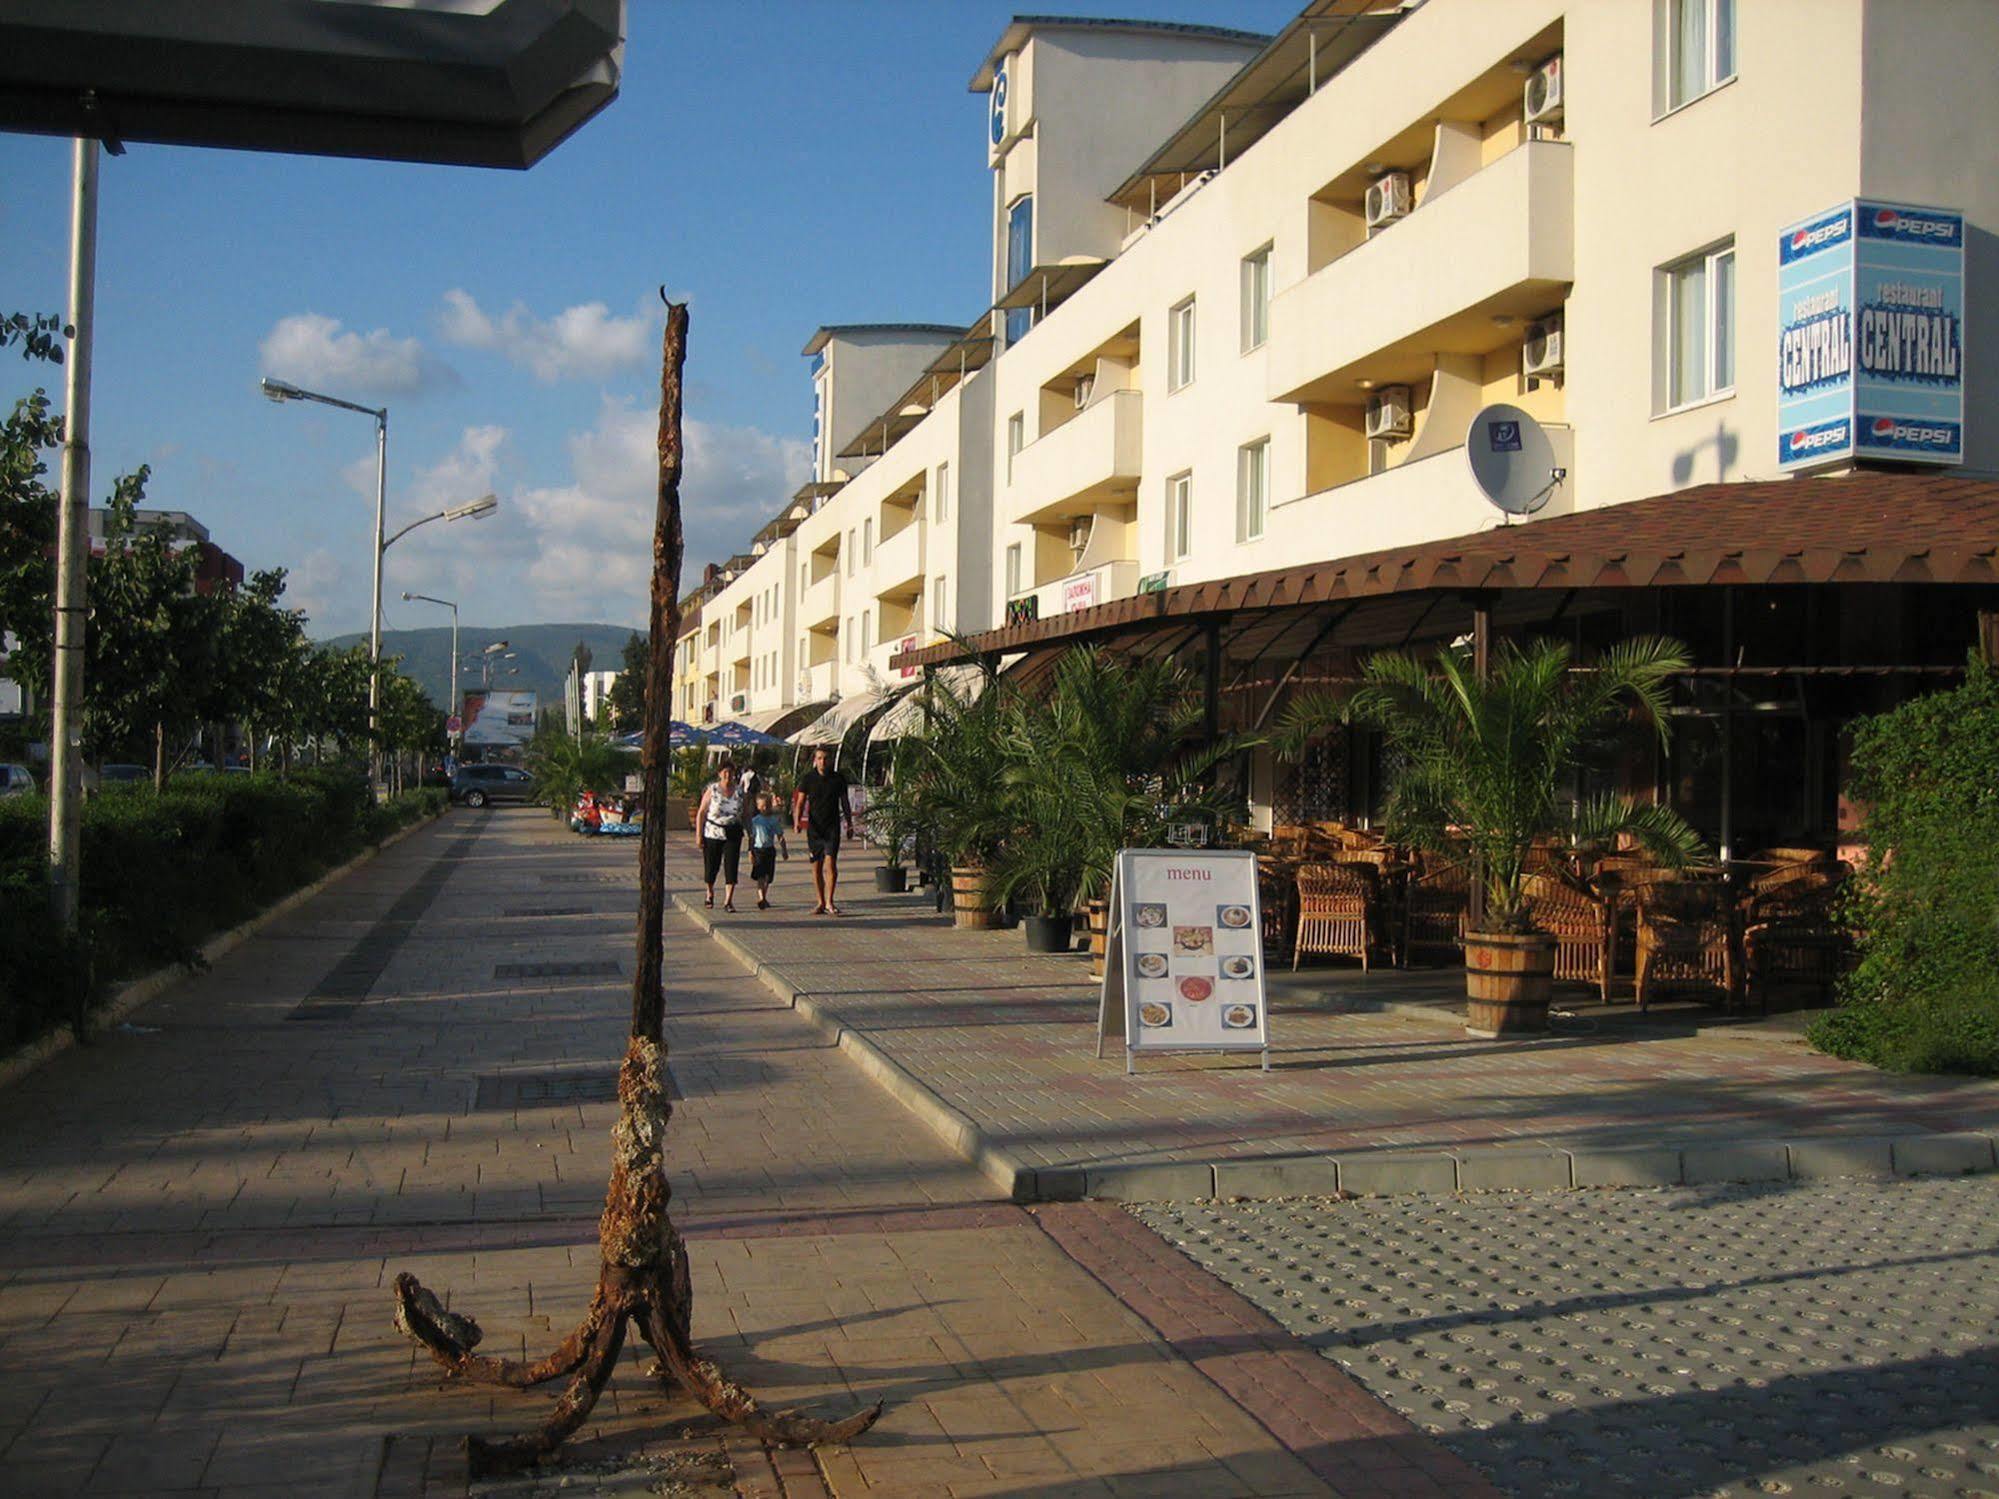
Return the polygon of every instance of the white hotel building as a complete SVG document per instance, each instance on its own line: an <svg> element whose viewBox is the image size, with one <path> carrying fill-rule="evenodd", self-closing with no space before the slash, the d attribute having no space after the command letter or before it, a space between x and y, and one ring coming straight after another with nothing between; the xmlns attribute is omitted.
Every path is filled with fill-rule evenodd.
<svg viewBox="0 0 1999 1499"><path fill-rule="evenodd" d="M1313 0L1277 37L1139 21L1020 18L1005 30L970 82L989 97L993 305L966 328L897 324L821 328L809 342L816 404L814 477L709 585L683 653L686 715L838 734L923 670L964 654L947 633L1023 670L1077 640L1180 656L1205 675L1216 722L1265 723L1287 689L1377 646L1451 639L1468 630L1571 630L1582 645L1637 628L1670 628L1697 649L1675 750L1648 769L1652 784L1725 836L1830 833L1838 813L1839 723L1958 666L1999 603L1999 421L1999 329L1975 302L1999 271L1999 104L1990 88L1999 6L1970 0ZM1380 748L1356 741L1304 772L1257 764L1259 813L1366 814ZM1508 517L1476 481L1466 446L1492 443L1495 404L1547 437L1546 481L1512 490L1531 518ZM1958 251L1961 280L1932 295L1877 276L1922 261L1931 229ZM1792 284L1820 249L1858 265L1838 296Z"/></svg>

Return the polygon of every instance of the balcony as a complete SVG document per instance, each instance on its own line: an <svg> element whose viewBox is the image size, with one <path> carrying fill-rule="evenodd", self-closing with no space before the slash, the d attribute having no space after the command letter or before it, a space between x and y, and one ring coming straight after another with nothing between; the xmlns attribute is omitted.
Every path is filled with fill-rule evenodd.
<svg viewBox="0 0 1999 1499"><path fill-rule="evenodd" d="M798 627L808 629L837 622L839 607L839 574L836 568L808 586L798 601Z"/></svg>
<svg viewBox="0 0 1999 1499"><path fill-rule="evenodd" d="M827 701L834 697L837 689L840 664L837 660L827 660L802 669L798 674L797 691L794 701L800 704Z"/></svg>
<svg viewBox="0 0 1999 1499"><path fill-rule="evenodd" d="M904 596L921 588L924 568L924 525L920 519L912 519L899 530L875 544L873 558L874 590L877 596Z"/></svg>
<svg viewBox="0 0 1999 1499"><path fill-rule="evenodd" d="M1435 353L1484 355L1519 337L1518 327L1495 324L1495 317L1523 318L1546 311L1573 278L1573 177L1571 147L1564 143L1536 140L1520 146L1273 298L1267 359L1267 390L1271 401L1356 401L1359 378L1384 383L1420 377Z"/></svg>
<svg viewBox="0 0 1999 1499"><path fill-rule="evenodd" d="M1425 458L1272 506L1268 516L1267 545L1273 557L1337 559L1486 530L1507 519L1475 486L1463 445ZM1572 428L1550 424L1546 428L1558 466L1568 470L1568 477L1554 488L1545 505L1530 521L1573 511L1575 486Z"/></svg>
<svg viewBox="0 0 1999 1499"><path fill-rule="evenodd" d="M1133 561L1119 560L1077 572L1014 596L1018 599L1032 597L1035 601L1034 618L1045 619L1089 608L1136 594L1139 575L1138 564Z"/></svg>
<svg viewBox="0 0 1999 1499"><path fill-rule="evenodd" d="M1085 512L1110 499L1130 499L1141 476L1142 396L1138 390L1120 390L1107 393L1014 456L1008 494L1009 517L1017 523L1050 522Z"/></svg>

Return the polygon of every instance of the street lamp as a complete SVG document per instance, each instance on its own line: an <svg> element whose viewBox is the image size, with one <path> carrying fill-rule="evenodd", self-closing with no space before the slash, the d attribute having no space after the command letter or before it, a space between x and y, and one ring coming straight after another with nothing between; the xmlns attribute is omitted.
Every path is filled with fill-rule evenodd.
<svg viewBox="0 0 1999 1499"><path fill-rule="evenodd" d="M383 556L388 546L417 526L439 519L480 518L497 508L497 499L491 493L469 503L424 516L384 538L387 408L374 408L304 389L286 381L266 376L261 382L262 393L276 404L300 400L314 402L371 416L375 420L377 437L377 482L372 579L369 712L371 782L379 787L382 778L379 724Z"/></svg>
<svg viewBox="0 0 1999 1499"><path fill-rule="evenodd" d="M381 780L381 756L379 739L381 590L386 474L386 438L388 411L305 390L288 382L268 377L261 381L262 393L277 404L298 400L310 401L371 416L375 420L377 443L377 488L374 527L374 545L370 647L369 714L371 786L379 788Z"/></svg>
<svg viewBox="0 0 1999 1499"><path fill-rule="evenodd" d="M447 711L448 719L459 714L458 680L459 660L458 646L459 640L459 608L456 602L404 590L401 597L405 601L423 601L450 608L452 615L452 637L449 700Z"/></svg>

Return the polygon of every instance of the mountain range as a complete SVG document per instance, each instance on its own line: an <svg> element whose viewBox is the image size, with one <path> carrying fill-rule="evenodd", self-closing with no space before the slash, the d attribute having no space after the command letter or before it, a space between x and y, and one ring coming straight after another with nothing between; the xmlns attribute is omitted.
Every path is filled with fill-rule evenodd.
<svg viewBox="0 0 1999 1499"><path fill-rule="evenodd" d="M472 659L493 642L505 641L513 658L494 657L492 687L537 691L541 706L560 705L570 661L579 641L591 651L591 670L619 670L630 627L598 623L551 623L488 627L462 626L459 635L461 692L479 689L484 678L479 662ZM402 671L416 680L435 703L443 708L449 697L452 630L448 626L384 631L383 657L399 657ZM347 634L319 642L337 649L367 642L366 634Z"/></svg>

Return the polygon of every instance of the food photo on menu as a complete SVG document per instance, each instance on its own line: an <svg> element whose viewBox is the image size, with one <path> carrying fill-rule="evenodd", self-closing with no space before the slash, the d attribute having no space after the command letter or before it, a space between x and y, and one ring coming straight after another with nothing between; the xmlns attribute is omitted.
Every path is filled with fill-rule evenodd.
<svg viewBox="0 0 1999 1499"><path fill-rule="evenodd" d="M1155 929L1164 928L1168 923L1167 908L1164 903L1138 903L1134 909L1134 924L1140 928Z"/></svg>
<svg viewBox="0 0 1999 1499"><path fill-rule="evenodd" d="M1214 928L1203 924L1173 927L1173 944L1176 952L1188 955L1207 955L1214 953Z"/></svg>
<svg viewBox="0 0 1999 1499"><path fill-rule="evenodd" d="M1135 955L1134 968L1138 977L1144 979L1156 979L1166 977L1168 972L1168 959L1165 953L1148 952Z"/></svg>
<svg viewBox="0 0 1999 1499"><path fill-rule="evenodd" d="M1255 1006L1246 1004L1232 1004L1225 1007L1222 1012L1222 1023L1226 1029L1254 1029L1257 1023L1257 1010Z"/></svg>
<svg viewBox="0 0 1999 1499"><path fill-rule="evenodd" d="M1252 923L1252 912L1248 906L1240 904L1230 904L1217 907L1217 924L1224 929L1241 930L1249 928Z"/></svg>
<svg viewBox="0 0 1999 1499"><path fill-rule="evenodd" d="M1226 979L1237 980L1253 979L1255 975L1255 963L1252 957L1245 955L1232 955L1223 958L1220 965L1221 976Z"/></svg>
<svg viewBox="0 0 1999 1499"><path fill-rule="evenodd" d="M1154 1001L1140 1003L1138 1010L1141 1026L1148 1029L1157 1029L1170 1028L1173 1021L1173 1013L1170 1005Z"/></svg>

